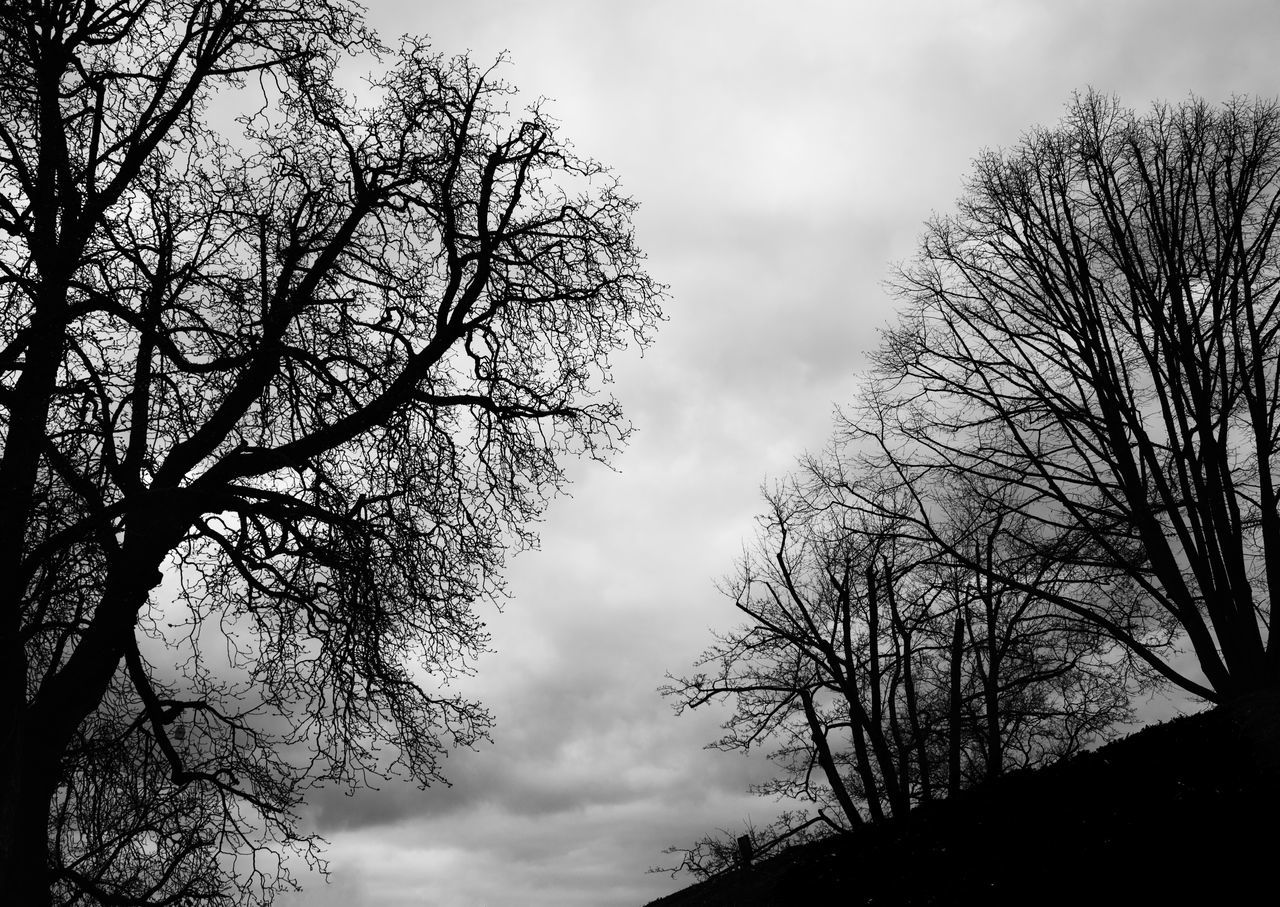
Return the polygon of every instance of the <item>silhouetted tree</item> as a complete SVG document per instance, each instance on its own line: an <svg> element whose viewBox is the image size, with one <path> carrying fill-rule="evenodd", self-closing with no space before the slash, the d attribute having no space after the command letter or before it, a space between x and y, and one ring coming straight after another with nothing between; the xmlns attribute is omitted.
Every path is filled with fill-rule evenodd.
<svg viewBox="0 0 1280 907"><path fill-rule="evenodd" d="M917 579L939 592L934 607L939 618L929 626L935 652L943 649L948 628L952 634L946 659L949 719L948 776L955 779L956 751L967 756L971 780L990 779L1011 769L1033 768L1069 756L1091 742L1111 738L1117 725L1131 719L1131 698L1154 682L1113 639L1055 607L1047 598L1067 594L1085 597L1097 586L1094 573L1047 557L1022 543L1021 517L1005 512L990 513L991 495L965 485L949 509L948 548L967 548L976 567L953 562L942 550ZM1016 585L999 581L995 577L1009 577ZM944 685L941 676L934 681L935 690Z"/></svg>
<svg viewBox="0 0 1280 907"><path fill-rule="evenodd" d="M767 741L776 748L772 756L786 770L768 792L806 798L830 807L832 821L847 829L863 822L854 798L863 799L873 819L882 818L886 799L892 812L904 813L909 802L887 727L884 675L876 623L879 613L862 587L864 568L875 560L874 537L837 533L817 520L800 497L782 488L766 496L771 510L761 520L762 531L756 548L743 557L738 573L722 589L750 620L742 627L724 635L701 658L698 666L713 670L674 680L663 692L675 699L677 711L730 697L736 708L717 747L744 750ZM832 735L850 739L854 750L830 742ZM813 785L815 771L824 783Z"/></svg>
<svg viewBox="0 0 1280 907"><path fill-rule="evenodd" d="M645 337L658 318L658 290L643 272L630 230L633 207L603 167L573 155L538 109L508 114L509 88L465 59L444 59L413 40L390 52L362 27L356 7L336 0L139 0L15 2L0 7L0 679L0 890L17 904L83 899L119 904L266 901L284 877L280 855L300 846L291 814L305 783L400 769L423 784L437 777L441 747L474 742L489 726L486 712L440 685L468 666L487 638L472 603L500 592L504 551L529 539L527 525L562 481L558 454L607 455L627 432L615 402L592 396L610 352ZM335 70L348 53L378 53L383 64L360 103L336 87ZM214 95L242 110L235 141L219 135Z"/></svg>
<svg viewBox="0 0 1280 907"><path fill-rule="evenodd" d="M758 792L811 801L832 829L850 829L868 818L905 817L915 804L1011 768L1033 767L1075 753L1130 717L1130 697L1139 684L1113 640L1053 609L1032 589L1054 590L1077 581L1072 568L1045 561L1017 546L1015 535L985 521L986 509L966 497L954 501L949 532L979 547L988 569L980 573L951 559L941 547L914 539L890 516L897 506L885 499L877 519L845 510L830 494L829 474L812 463L810 475L770 492L758 539L724 589L749 622L719 637L696 665L703 672L675 679L663 690L681 710L725 698L735 706L716 748L742 750L768 745L783 772ZM997 567L1022 581L1016 589L998 585L991 579Z"/></svg>
<svg viewBox="0 0 1280 907"><path fill-rule="evenodd" d="M1055 560L1094 571L1098 583L1048 593L1061 610L1112 635L1173 683L1213 702L1280 685L1280 649L1271 633L1272 597L1280 586L1280 520L1274 464L1280 421L1277 331L1280 326L1280 110L1275 103L1237 99L1216 108L1196 99L1139 116L1103 96L1078 96L1059 126L1030 133L1014 150L980 156L956 214L930 223L917 258L901 275L901 293L908 306L877 356L880 385L845 425L854 457L918 496L913 514L918 536L948 545L937 528L937 492L957 476L1002 489L995 507L1019 516L1023 542ZM987 567L971 547L951 543L948 552L1009 590L1030 587L1026 581ZM1174 664L1173 643L1190 646L1204 679ZM847 504L876 512L877 502L850 485Z"/></svg>

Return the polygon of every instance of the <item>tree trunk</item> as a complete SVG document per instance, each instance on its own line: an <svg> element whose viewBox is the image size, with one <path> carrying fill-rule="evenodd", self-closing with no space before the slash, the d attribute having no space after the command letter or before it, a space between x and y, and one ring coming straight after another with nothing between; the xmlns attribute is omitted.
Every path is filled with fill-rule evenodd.
<svg viewBox="0 0 1280 907"><path fill-rule="evenodd" d="M176 546L186 526L171 506L156 520L156 514L139 514L106 578L104 594L74 651L61 668L45 678L33 700L16 708L17 716L0 742L0 890L4 903L45 907L51 903L49 887L53 879L49 847L49 824L51 804L63 770L63 755L83 720L98 707L123 658L141 608L162 577L159 567L167 550Z"/></svg>
<svg viewBox="0 0 1280 907"><path fill-rule="evenodd" d="M925 801L932 799L932 780L930 776L931 767L927 749L927 735L922 725L913 672L912 632L908 629L897 606L897 599L887 564L885 568L888 598L897 636L902 642L901 658L903 679L911 741L916 756L920 786L920 800Z"/></svg>
<svg viewBox="0 0 1280 907"><path fill-rule="evenodd" d="M1003 773L1003 741L999 710L999 702L997 676L990 669L984 681L984 697L986 752L986 777L991 780Z"/></svg>
<svg viewBox="0 0 1280 907"><path fill-rule="evenodd" d="M870 815L872 822L879 823L883 821L884 814L879 792L879 785L871 764L863 727L855 719L851 724L857 768L862 781Z"/></svg>
<svg viewBox="0 0 1280 907"><path fill-rule="evenodd" d="M950 677L948 763L949 790L950 796L955 796L961 790L961 739L962 707L961 690L964 631L963 617L958 613L954 621L950 652Z"/></svg>
<svg viewBox="0 0 1280 907"><path fill-rule="evenodd" d="M898 791L894 798L896 802L910 803L912 767L911 751L907 744L903 731L897 693L900 671L900 660L896 658L888 690L887 703L888 718L895 762L898 770Z"/></svg>
<svg viewBox="0 0 1280 907"><path fill-rule="evenodd" d="M0 885L5 903L34 907L48 907L51 903L50 885L52 881L48 848L48 828L50 804L57 783L56 760L43 752L31 730L23 720L9 729L0 747Z"/></svg>
<svg viewBox="0 0 1280 907"><path fill-rule="evenodd" d="M991 543L989 542L987 556L987 579L979 578L980 587L985 590L982 595L986 625L986 670L982 674L984 701L984 717L986 761L986 779L992 779L1003 773L1003 738L1001 722L999 693L1002 655L997 627L998 605L996 595L992 587L991 573L992 565Z"/></svg>
<svg viewBox="0 0 1280 907"><path fill-rule="evenodd" d="M870 691L871 709L866 729L884 782L884 786L894 816L904 816L909 810L908 798L904 798L896 759L885 732L886 717L883 698L880 654L878 645L879 623L879 604L876 574L873 566L866 571L868 598L869 663L867 682Z"/></svg>
<svg viewBox="0 0 1280 907"><path fill-rule="evenodd" d="M857 810L836 766L826 739L825 731L818 718L811 694L806 688L799 692L817 755L819 764L851 827L863 824L863 819Z"/></svg>
<svg viewBox="0 0 1280 907"><path fill-rule="evenodd" d="M868 597L869 675L869 689L871 700L871 722L877 727L883 727L884 718L881 688L881 676L879 650L879 605L876 575L873 567L868 567L866 574L866 580Z"/></svg>

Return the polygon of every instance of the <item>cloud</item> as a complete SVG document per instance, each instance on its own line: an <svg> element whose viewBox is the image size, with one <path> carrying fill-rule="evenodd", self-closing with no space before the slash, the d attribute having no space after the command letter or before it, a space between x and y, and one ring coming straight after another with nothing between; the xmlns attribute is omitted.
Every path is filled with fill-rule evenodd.
<svg viewBox="0 0 1280 907"><path fill-rule="evenodd" d="M325 789L308 798L308 815L316 830L325 836L380 826L398 826L423 815L437 821L483 810L524 818L541 818L605 807L663 802L674 809L720 796L738 794L767 771L757 762L725 755L713 777L706 777L704 744L717 735L716 728L723 715L716 711L675 722L668 705L655 694L656 676L645 695L637 696L633 657L599 648L567 668L552 660L538 666L526 658L515 669L523 678L513 691L494 695L489 702L499 720L493 743L454 754L445 768L451 784L422 791L405 782L392 781L349 795L334 788Z"/></svg>
<svg viewBox="0 0 1280 907"><path fill-rule="evenodd" d="M509 47L514 62L505 74L531 96L544 95L579 150L613 165L642 205L636 226L655 278L671 285L670 318L647 356L621 356L612 388L639 429L614 473L588 464L570 465L573 497L555 501L540 528L543 550L514 557L509 572L513 599L502 615L487 615L496 650L460 688L486 702L498 719L493 743L451 755L444 767L454 786L421 791L394 783L347 798L331 790L313 796L307 819L331 840L335 884L290 903L396 906L437 904L638 905L682 884L643 873L664 847L752 817L766 823L775 807L744 792L770 769L764 761L703 750L723 716L712 711L675 718L654 691L667 671L686 672L709 641L708 628L735 624L733 608L713 588L752 532L759 484L826 440L833 405L848 401L894 303L883 285L893 262L911 257L924 219L949 209L978 150L1012 144L1024 130L1059 119L1072 90L1092 85L1138 107L1194 91L1216 101L1236 91L1275 95L1274 35L1280 32L1280 6L1270 2L970 2L831 3L651 0L645 3L483 0L413 6L374 0L370 15L385 32L429 31L438 49L489 58Z"/></svg>

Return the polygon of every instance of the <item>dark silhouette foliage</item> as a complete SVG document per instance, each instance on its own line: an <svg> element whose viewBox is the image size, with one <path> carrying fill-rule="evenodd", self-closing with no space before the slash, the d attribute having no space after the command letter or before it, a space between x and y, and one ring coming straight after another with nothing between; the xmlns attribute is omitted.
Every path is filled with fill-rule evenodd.
<svg viewBox="0 0 1280 907"><path fill-rule="evenodd" d="M940 496L958 483L999 490L990 510L1018 516L1023 544L1098 576L1084 594L1051 593L1059 610L1114 637L1175 685L1217 703L1280 683L1280 650L1270 632L1273 590L1280 587L1280 516L1274 472L1280 411L1277 329L1280 325L1280 105L1237 98L1217 108L1195 99L1139 115L1103 96L1078 96L1059 126L1032 131L1015 149L981 155L956 213L929 223L917 259L902 270L898 287L906 307L877 354L877 385L840 426L857 472L912 496L914 535L947 544L936 528ZM875 512L879 502L847 482L844 504ZM1181 645L1193 651L1198 672L1174 663ZM980 569L971 552L952 544L951 555Z"/></svg>
<svg viewBox="0 0 1280 907"><path fill-rule="evenodd" d="M490 716L446 687L487 643L474 603L501 595L504 552L532 540L527 526L561 484L561 455L608 456L629 430L615 402L597 395L612 351L646 339L659 318L659 288L644 274L629 225L634 206L604 167L574 154L539 108L511 112L511 89L488 69L409 40L389 50L362 26L357 7L337 0L140 0L16 2L0 7L0 617L0 886L17 904L266 902L288 878L287 855L315 859L311 841L298 835L293 812L309 784L397 771L424 784L438 779L441 750L484 736ZM360 100L340 90L336 73L361 55L379 65Z"/></svg>
<svg viewBox="0 0 1280 907"><path fill-rule="evenodd" d="M675 678L664 690L679 711L726 699L735 708L714 748L743 752L767 746L782 772L758 793L815 804L817 815L789 814L758 837L783 840L797 828L842 832L891 817L904 820L915 807L1015 769L1051 764L1113 734L1117 724L1131 718L1130 696L1147 682L1110 638L1063 616L1037 590L1058 590L1090 580L1078 570L1039 558L1017 546L1016 526L990 523L967 499L953 502L950 533L976 549L983 572L957 562L941 547L911 538L909 522L847 510L829 492L829 473L813 463L808 474L770 492L758 540L722 588L748 622L717 639L690 676ZM673 850L696 876L724 867L733 850L728 833ZM1001 572L1023 580L1017 588L994 579Z"/></svg>

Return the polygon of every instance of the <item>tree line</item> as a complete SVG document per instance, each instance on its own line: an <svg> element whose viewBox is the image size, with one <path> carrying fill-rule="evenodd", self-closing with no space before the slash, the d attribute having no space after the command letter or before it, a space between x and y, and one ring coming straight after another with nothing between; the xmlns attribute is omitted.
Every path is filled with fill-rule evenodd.
<svg viewBox="0 0 1280 907"><path fill-rule="evenodd" d="M715 640L694 670L663 688L679 710L726 699L734 706L718 748L772 746L781 774L762 791L811 801L818 824L839 831L888 816L906 818L913 807L1009 770L1059 759L1114 733L1138 691L1170 686L1215 705L1280 688L1280 651L1270 634L1273 590L1280 587L1280 514L1273 463L1278 444L1280 289L1280 105L1239 97L1217 107L1196 99L1139 113L1093 91L1075 97L1057 126L1033 130L1011 149L980 154L954 212L927 223L917 255L895 274L900 313L883 335L859 398L839 412L831 444L766 493L758 538L723 587L746 623ZM674 851L695 874L716 871L729 853L713 837ZM783 841L789 828L813 829L790 815L759 837Z"/></svg>

